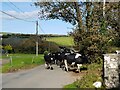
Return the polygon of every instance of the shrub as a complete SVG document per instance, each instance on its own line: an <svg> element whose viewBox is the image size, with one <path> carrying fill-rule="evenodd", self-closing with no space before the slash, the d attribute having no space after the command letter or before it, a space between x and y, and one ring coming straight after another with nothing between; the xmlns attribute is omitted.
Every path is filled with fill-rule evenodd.
<svg viewBox="0 0 120 90"><path fill-rule="evenodd" d="M33 36L29 38L23 38L15 37L3 38L3 43L2 44L3 46L10 45L12 47L12 51L15 53L22 53L35 54L36 52L36 37ZM44 52L44 51L48 50L46 51L54 52L58 50L59 50L59 49L58 45L53 42L43 41L45 40L42 40L39 36L38 41L38 46L39 54L43 54Z"/></svg>
<svg viewBox="0 0 120 90"><path fill-rule="evenodd" d="M44 55L47 55L48 53L48 51L44 51Z"/></svg>
<svg viewBox="0 0 120 90"><path fill-rule="evenodd" d="M50 52L53 52L58 50L59 48L57 44L51 42L40 40L42 39L38 39L38 49L40 54L43 54L45 50L46 51L49 51L50 49ZM21 45L21 52L24 53L33 53L34 54L36 50L36 39L34 38L29 38L25 40L24 40Z"/></svg>
<svg viewBox="0 0 120 90"><path fill-rule="evenodd" d="M12 46L10 45L6 45L5 47L4 45L4 50L9 53L11 53L12 49Z"/></svg>
<svg viewBox="0 0 120 90"><path fill-rule="evenodd" d="M103 54L113 52L115 52L115 49L110 47L115 47L114 44L115 38L117 37L115 31L113 34L113 32L108 30L108 31L105 32L107 33L102 34L99 32L93 30L92 32L92 30L88 32L84 31L79 32L78 30L75 30L72 35L73 36L76 47L75 48L80 51L80 52L85 54L88 55L89 62L93 63L95 62L99 62L99 61L98 57L102 59L103 57L102 53Z"/></svg>

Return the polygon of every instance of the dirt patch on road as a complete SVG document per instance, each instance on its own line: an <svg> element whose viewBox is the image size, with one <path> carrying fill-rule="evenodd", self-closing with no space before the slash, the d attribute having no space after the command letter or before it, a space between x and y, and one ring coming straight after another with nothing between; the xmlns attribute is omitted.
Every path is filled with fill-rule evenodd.
<svg viewBox="0 0 120 90"><path fill-rule="evenodd" d="M69 71L68 74L69 72L71 76L75 78L75 80L79 79L79 80L89 72L86 70L82 70L79 72L75 71L77 70L72 68L70 69L69 67Z"/></svg>
<svg viewBox="0 0 120 90"><path fill-rule="evenodd" d="M77 73L79 72L70 72L71 74L71 76L75 77L77 79L81 79L85 74L86 76L87 71L80 71L82 72Z"/></svg>

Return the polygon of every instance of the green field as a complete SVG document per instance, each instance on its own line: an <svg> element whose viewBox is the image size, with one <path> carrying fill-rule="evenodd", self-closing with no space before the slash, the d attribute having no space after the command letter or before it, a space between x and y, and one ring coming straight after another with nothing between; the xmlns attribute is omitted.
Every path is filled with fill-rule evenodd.
<svg viewBox="0 0 120 90"><path fill-rule="evenodd" d="M59 45L64 46L74 46L74 42L72 37L50 37L45 39L48 41L53 42L54 42Z"/></svg>
<svg viewBox="0 0 120 90"><path fill-rule="evenodd" d="M10 54L8 57L4 55L2 57L2 62L4 63L4 60L8 60L8 63L7 63L2 66L2 71L3 73L10 72L19 71L17 70L32 68L39 65L44 63L43 55L35 56L35 54ZM12 62L10 61L11 59L12 57Z"/></svg>

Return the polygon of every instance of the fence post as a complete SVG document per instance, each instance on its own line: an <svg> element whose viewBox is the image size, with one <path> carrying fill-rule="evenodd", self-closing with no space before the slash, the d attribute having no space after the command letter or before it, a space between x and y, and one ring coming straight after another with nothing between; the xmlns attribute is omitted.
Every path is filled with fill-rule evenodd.
<svg viewBox="0 0 120 90"><path fill-rule="evenodd" d="M10 56L10 63L12 67L12 56Z"/></svg>
<svg viewBox="0 0 120 90"><path fill-rule="evenodd" d="M32 62L33 64L34 61L34 57L33 55Z"/></svg>

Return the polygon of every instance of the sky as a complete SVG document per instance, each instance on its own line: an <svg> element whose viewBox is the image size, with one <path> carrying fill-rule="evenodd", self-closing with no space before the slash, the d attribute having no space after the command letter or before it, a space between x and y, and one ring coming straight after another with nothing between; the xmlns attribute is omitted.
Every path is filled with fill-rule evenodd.
<svg viewBox="0 0 120 90"><path fill-rule="evenodd" d="M57 20L38 20L38 15L39 10L40 10L39 8L34 6L33 4L33 0L32 2L14 2L10 0L6 0L6 2L0 2L0 20L2 24L1 26L0 24L0 30L1 28L0 32L9 32L14 33L31 34L35 34L36 32L36 23L34 22L30 22L32 21L36 21L37 19L39 24L38 31L39 34L58 34L67 35L68 32L72 31L73 26L69 23L63 22L65 21ZM14 16L18 18L22 19L24 20L19 20L9 16L3 13L4 12L8 14ZM2 10L3 12L1 12Z"/></svg>

